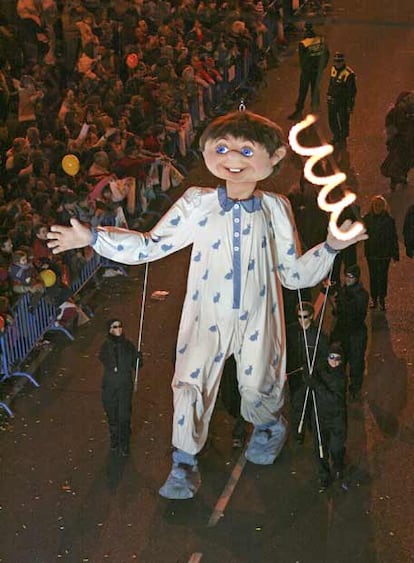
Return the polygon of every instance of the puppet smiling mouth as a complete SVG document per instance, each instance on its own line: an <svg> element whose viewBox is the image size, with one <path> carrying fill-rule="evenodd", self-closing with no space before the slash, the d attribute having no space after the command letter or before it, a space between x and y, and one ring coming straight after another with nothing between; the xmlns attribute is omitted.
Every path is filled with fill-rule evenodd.
<svg viewBox="0 0 414 563"><path fill-rule="evenodd" d="M242 172L242 169L240 168L228 168L229 172L234 173L238 173Z"/></svg>

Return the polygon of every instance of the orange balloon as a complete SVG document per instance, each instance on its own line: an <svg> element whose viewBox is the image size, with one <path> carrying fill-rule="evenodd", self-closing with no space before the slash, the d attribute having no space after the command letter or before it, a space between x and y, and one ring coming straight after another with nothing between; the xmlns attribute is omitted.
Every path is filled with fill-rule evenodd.
<svg viewBox="0 0 414 563"><path fill-rule="evenodd" d="M128 68L132 69L136 68L139 62L139 58L137 54L135 53L131 53L127 55L126 60L126 64Z"/></svg>
<svg viewBox="0 0 414 563"><path fill-rule="evenodd" d="M45 269L47 270L42 270L39 274L46 288L47 287L52 287L56 282L56 275L54 271L49 269Z"/></svg>
<svg viewBox="0 0 414 563"><path fill-rule="evenodd" d="M79 171L80 167L79 159L74 155L73 154L69 154L64 156L61 163L63 169L67 174L71 176L75 176Z"/></svg>

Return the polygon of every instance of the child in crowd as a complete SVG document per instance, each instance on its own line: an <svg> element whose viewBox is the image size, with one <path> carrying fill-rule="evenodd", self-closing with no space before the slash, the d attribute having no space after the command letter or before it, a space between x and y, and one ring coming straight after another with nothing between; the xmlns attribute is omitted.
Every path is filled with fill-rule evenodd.
<svg viewBox="0 0 414 563"><path fill-rule="evenodd" d="M31 306L35 307L39 302L44 290L44 286L40 279L37 271L32 262L29 261L27 252L23 250L17 250L12 253L12 262L9 269L9 273L12 284L12 289L15 294L24 294L28 293L32 294L31 302Z"/></svg>

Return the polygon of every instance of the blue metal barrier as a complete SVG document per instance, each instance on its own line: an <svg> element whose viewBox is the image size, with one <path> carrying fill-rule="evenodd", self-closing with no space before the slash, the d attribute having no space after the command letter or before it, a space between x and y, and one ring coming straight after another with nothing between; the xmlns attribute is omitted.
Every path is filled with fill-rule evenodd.
<svg viewBox="0 0 414 563"><path fill-rule="evenodd" d="M19 299L13 310L13 321L0 336L0 345L2 374L0 378L0 383L11 377L18 376L27 378L35 387L39 387L38 383L30 373L19 369L22 364L46 333L50 331L58 331L64 333L70 340L74 340L73 335L56 321L58 312L58 307L42 297L36 307L31 306L31 295L27 294ZM78 293L100 268L101 264L101 257L94 252L80 272L79 277L70 285L74 295ZM4 408L10 416L14 416L12 412L4 402L0 402L0 407Z"/></svg>

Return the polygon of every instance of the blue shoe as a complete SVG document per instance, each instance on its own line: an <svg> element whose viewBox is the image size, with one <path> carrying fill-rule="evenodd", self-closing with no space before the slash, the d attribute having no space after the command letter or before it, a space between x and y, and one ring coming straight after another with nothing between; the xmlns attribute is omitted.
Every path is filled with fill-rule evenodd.
<svg viewBox="0 0 414 563"><path fill-rule="evenodd" d="M269 465L273 463L280 452L287 438L287 424L284 418L280 416L277 422L270 425L260 425L255 427L248 446L245 456L247 460L253 463L261 465Z"/></svg>
<svg viewBox="0 0 414 563"><path fill-rule="evenodd" d="M163 486L160 488L159 493L162 497L170 499L181 500L193 498L197 492L201 484L201 479L197 462L194 456L178 450L173 453L173 466L169 475Z"/></svg>

